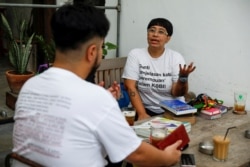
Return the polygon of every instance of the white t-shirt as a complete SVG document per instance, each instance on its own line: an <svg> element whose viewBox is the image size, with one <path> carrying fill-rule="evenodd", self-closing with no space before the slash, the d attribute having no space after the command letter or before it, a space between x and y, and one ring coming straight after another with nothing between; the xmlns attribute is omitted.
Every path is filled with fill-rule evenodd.
<svg viewBox="0 0 250 167"><path fill-rule="evenodd" d="M127 79L136 80L138 88L144 107L156 113L161 113L165 111L159 107L159 102L168 99L173 99L171 92L172 84L178 80L179 70L179 64L184 65L185 63L183 56L177 52L167 48L166 47L164 53L160 57L156 58L151 57L148 52L147 48L138 48L132 50L128 55L126 63L122 77ZM182 100L183 100L183 97L175 97Z"/></svg>
<svg viewBox="0 0 250 167"><path fill-rule="evenodd" d="M117 102L109 92L100 86L90 83L80 78L71 72L63 69L51 67L46 71L39 75L34 77L27 81L20 92L16 106L15 116L14 117L15 121L13 135L14 146L13 151L33 160L46 166L65 167L100 167L105 166L107 162L104 158L107 154L112 162L118 162L122 160L141 145L141 139L138 138L126 121L120 110Z"/></svg>

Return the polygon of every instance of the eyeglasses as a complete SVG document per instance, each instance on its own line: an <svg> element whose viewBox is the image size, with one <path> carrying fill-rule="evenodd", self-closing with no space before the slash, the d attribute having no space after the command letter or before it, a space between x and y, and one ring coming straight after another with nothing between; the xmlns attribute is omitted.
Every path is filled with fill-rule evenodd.
<svg viewBox="0 0 250 167"><path fill-rule="evenodd" d="M164 35L168 36L168 33L167 32L163 30L158 30L157 32L157 30L153 28L149 28L148 31L149 34L154 35L156 33L159 35Z"/></svg>

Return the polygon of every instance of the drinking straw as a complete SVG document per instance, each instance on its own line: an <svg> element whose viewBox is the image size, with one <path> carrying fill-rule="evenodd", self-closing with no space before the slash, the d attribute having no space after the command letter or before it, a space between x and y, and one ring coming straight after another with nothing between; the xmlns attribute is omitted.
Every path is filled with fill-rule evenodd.
<svg viewBox="0 0 250 167"><path fill-rule="evenodd" d="M224 137L224 141L225 140L230 129L236 128L236 126L232 127L230 127L228 128Z"/></svg>

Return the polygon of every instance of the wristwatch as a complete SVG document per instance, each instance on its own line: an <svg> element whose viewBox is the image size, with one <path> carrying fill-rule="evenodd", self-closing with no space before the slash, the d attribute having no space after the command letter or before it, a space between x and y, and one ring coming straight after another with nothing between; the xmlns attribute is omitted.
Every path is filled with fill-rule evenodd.
<svg viewBox="0 0 250 167"><path fill-rule="evenodd" d="M180 82L185 83L188 81L188 77L182 77L180 76L179 78Z"/></svg>

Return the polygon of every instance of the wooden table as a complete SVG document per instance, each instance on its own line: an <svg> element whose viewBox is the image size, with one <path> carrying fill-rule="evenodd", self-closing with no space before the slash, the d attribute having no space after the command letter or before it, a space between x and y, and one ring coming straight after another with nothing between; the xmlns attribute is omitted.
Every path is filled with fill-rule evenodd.
<svg viewBox="0 0 250 167"><path fill-rule="evenodd" d="M250 157L250 139L244 137L245 131L250 129L250 112L245 115L237 115L231 112L233 111L228 111L227 113L223 114L221 118L213 120L206 120L202 118L197 116L197 120L196 124L192 125L191 133L189 132L190 141L189 146L183 153L189 153L195 155L196 167L249 167ZM229 149L229 153L228 158L226 162L218 162L214 160L211 155L207 155L202 153L198 150L199 143L205 140L209 140L212 141L212 137L217 134L221 135L225 135L227 128L231 127L236 126L237 128L229 131L228 136L231 140L231 143ZM178 164L174 167L179 167L180 165ZM136 123L142 123L141 122Z"/></svg>

